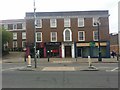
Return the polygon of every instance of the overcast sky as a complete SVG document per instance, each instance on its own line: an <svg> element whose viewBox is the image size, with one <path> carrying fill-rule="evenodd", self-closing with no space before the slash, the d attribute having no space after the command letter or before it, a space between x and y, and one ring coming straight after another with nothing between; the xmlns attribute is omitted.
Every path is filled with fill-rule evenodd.
<svg viewBox="0 0 120 90"><path fill-rule="evenodd" d="M118 3L120 0L35 0L36 2L36 6L37 12L43 12L60 11L78 11L95 10L109 10L110 17L108 18L110 18L109 23L110 21L110 33L113 33L118 32ZM23 19L25 16L25 12L33 12L33 0L0 0L0 20L13 19Z"/></svg>

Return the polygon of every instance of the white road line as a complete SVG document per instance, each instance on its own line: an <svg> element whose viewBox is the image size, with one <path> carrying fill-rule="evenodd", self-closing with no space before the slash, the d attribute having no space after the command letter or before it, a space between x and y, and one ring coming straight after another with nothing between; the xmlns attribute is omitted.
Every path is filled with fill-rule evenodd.
<svg viewBox="0 0 120 90"><path fill-rule="evenodd" d="M12 71L16 69L22 69L26 67L15 67L13 68L2 69L2 71L11 71L12 69Z"/></svg>

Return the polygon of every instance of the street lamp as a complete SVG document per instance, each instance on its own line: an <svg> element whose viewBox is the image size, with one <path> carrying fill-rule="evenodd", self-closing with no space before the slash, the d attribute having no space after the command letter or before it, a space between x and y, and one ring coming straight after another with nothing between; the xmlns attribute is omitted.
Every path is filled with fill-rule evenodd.
<svg viewBox="0 0 120 90"><path fill-rule="evenodd" d="M36 14L35 10L36 12L35 4L35 0L34 1L34 58L35 64L35 68L37 68L37 67L36 54Z"/></svg>
<svg viewBox="0 0 120 90"><path fill-rule="evenodd" d="M99 52L98 61L102 61L101 51L100 40L100 31L99 27L100 25L100 21L99 20L101 19L98 19L97 23L96 21L98 33L98 46Z"/></svg>

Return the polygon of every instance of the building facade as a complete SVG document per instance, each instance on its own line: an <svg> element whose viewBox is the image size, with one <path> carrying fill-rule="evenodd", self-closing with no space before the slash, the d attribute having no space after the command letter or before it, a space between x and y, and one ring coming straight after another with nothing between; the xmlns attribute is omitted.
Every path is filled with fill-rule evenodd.
<svg viewBox="0 0 120 90"><path fill-rule="evenodd" d="M99 26L100 46L102 57L110 57L110 46L109 27L109 14L107 10L102 10L104 11L81 11L61 12L36 12L36 17L35 21L36 25L34 25L34 13L32 12L27 12L25 17L26 27L26 40L27 46L31 48L31 54L34 50L34 28L36 28L36 47L40 52L40 57L47 57L49 53L50 58L51 57L59 57L63 58L70 57L74 58L77 57L87 57L89 56L94 57L98 57L98 27L96 23L99 19L100 24Z"/></svg>
<svg viewBox="0 0 120 90"><path fill-rule="evenodd" d="M118 33L116 34L111 33L110 36L110 52L115 51L117 55L119 52L119 46Z"/></svg>
<svg viewBox="0 0 120 90"><path fill-rule="evenodd" d="M7 31L11 32L13 37L12 38L10 41L11 42L6 43L6 46L12 51L21 51L25 46L26 48L26 24L24 19L13 19L11 20L2 20L2 24L1 22L2 26L2 28L3 28Z"/></svg>

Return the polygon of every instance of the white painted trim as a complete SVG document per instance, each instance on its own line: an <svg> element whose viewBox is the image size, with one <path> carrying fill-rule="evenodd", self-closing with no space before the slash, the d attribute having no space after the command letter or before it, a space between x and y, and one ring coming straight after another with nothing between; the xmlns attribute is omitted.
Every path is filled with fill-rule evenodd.
<svg viewBox="0 0 120 90"><path fill-rule="evenodd" d="M62 52L62 58L65 58L65 48L63 47L65 47L63 43L61 44Z"/></svg>
<svg viewBox="0 0 120 90"><path fill-rule="evenodd" d="M72 33L71 29L67 28L65 29L64 29L63 33L63 37L64 41L72 41ZM70 34L70 40L65 40L65 31L68 30L69 30Z"/></svg>
<svg viewBox="0 0 120 90"><path fill-rule="evenodd" d="M57 42L57 32L54 32L56 36L56 40L54 41L52 41L52 34L53 32L50 33L51 42Z"/></svg>
<svg viewBox="0 0 120 90"><path fill-rule="evenodd" d="M42 42L42 32L36 32L36 42ZM41 41L37 41L37 33L40 33L41 35Z"/></svg>
<svg viewBox="0 0 120 90"><path fill-rule="evenodd" d="M74 42L71 47L73 48L71 48L72 58L75 58L75 49Z"/></svg>
<svg viewBox="0 0 120 90"><path fill-rule="evenodd" d="M85 31L78 31L78 41L85 41ZM79 32L83 32L83 40L79 40Z"/></svg>

